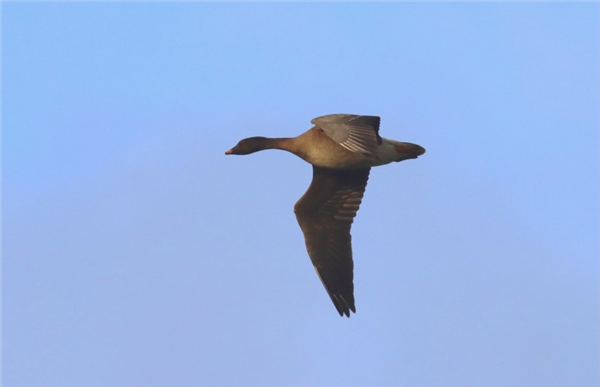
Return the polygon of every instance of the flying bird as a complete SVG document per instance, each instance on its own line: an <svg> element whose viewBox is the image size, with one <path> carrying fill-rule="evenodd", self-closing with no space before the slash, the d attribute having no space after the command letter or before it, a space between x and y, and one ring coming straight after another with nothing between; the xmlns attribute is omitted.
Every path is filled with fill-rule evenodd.
<svg viewBox="0 0 600 387"><path fill-rule="evenodd" d="M295 138L279 138L251 137L242 140L224 154L245 155L267 149L281 149L292 153L313 165L313 179L307 191L294 206L295 215L305 238L306 248L318 275L340 316L350 316L350 310L356 314L353 279L353 264L350 229L362 200L371 167L413 159L425 153L425 149L419 145L387 139L379 135L380 117L348 114L332 114L315 118L310 122L315 126Z"/></svg>

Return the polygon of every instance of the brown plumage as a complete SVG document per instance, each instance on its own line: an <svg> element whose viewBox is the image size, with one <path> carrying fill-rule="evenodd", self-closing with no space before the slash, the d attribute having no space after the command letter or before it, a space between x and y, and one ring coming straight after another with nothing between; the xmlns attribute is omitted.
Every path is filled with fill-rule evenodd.
<svg viewBox="0 0 600 387"><path fill-rule="evenodd" d="M275 138L253 137L242 140L225 154L234 154L243 155L266 149L281 149L295 154L313 165L313 179L307 191L294 206L294 211L305 238L308 253L320 279L340 315L350 316L350 311L356 312L354 296L353 273L353 263L350 232L352 223L360 206L367 183L371 167L418 157L424 153L425 149L415 144L400 142L383 138L378 135L380 117L343 114L334 114L316 118L311 121L315 126L296 138Z"/></svg>

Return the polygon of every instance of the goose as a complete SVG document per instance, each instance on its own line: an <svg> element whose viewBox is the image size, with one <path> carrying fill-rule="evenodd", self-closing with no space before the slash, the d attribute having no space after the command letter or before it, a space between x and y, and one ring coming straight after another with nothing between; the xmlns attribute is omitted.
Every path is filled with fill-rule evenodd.
<svg viewBox="0 0 600 387"><path fill-rule="evenodd" d="M413 159L425 153L425 149L417 144L386 139L379 135L380 117L376 116L345 114L331 114L315 118L310 122L315 126L295 138L248 137L224 153L228 155L246 155L268 149L277 149L290 152L313 165L313 177L309 188L294 206L295 215L305 238L306 249L319 278L340 315L350 317L350 311L356 313L353 278L353 262L350 231L364 194L371 167Z"/></svg>

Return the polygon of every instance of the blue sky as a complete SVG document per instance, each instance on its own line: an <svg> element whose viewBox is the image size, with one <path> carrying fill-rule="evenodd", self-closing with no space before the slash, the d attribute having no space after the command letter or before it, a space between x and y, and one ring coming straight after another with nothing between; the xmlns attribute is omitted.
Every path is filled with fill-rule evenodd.
<svg viewBox="0 0 600 387"><path fill-rule="evenodd" d="M2 3L2 385L381 385L446 386L453 385L596 386L599 382L599 56L599 3L29 3ZM310 119L330 112L380 115L382 136L421 144L428 152L418 159L373 169L353 230L357 314L340 319L310 264L292 208L311 182L311 166L285 152L269 151L243 157L223 156L241 138L252 136L294 136L310 128Z"/></svg>

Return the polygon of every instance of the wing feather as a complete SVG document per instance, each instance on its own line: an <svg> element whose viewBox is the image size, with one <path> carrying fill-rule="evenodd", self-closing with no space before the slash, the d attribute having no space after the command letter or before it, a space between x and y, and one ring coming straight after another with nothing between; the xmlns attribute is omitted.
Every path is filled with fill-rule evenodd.
<svg viewBox="0 0 600 387"><path fill-rule="evenodd" d="M329 169L313 166L313 179L307 191L294 207L296 217L305 237L307 251L321 281L340 315L350 316L350 311L355 312L353 277L353 264L350 229L352 223L360 206L368 179L370 168L365 168L350 170L339 170Z"/></svg>
<svg viewBox="0 0 600 387"><path fill-rule="evenodd" d="M375 157L377 148L382 142L381 138L378 133L380 122L380 117L376 116L370 116L346 114L333 114L315 118L310 122L322 129L330 138L338 143L345 148L353 152L361 153L371 157Z"/></svg>

